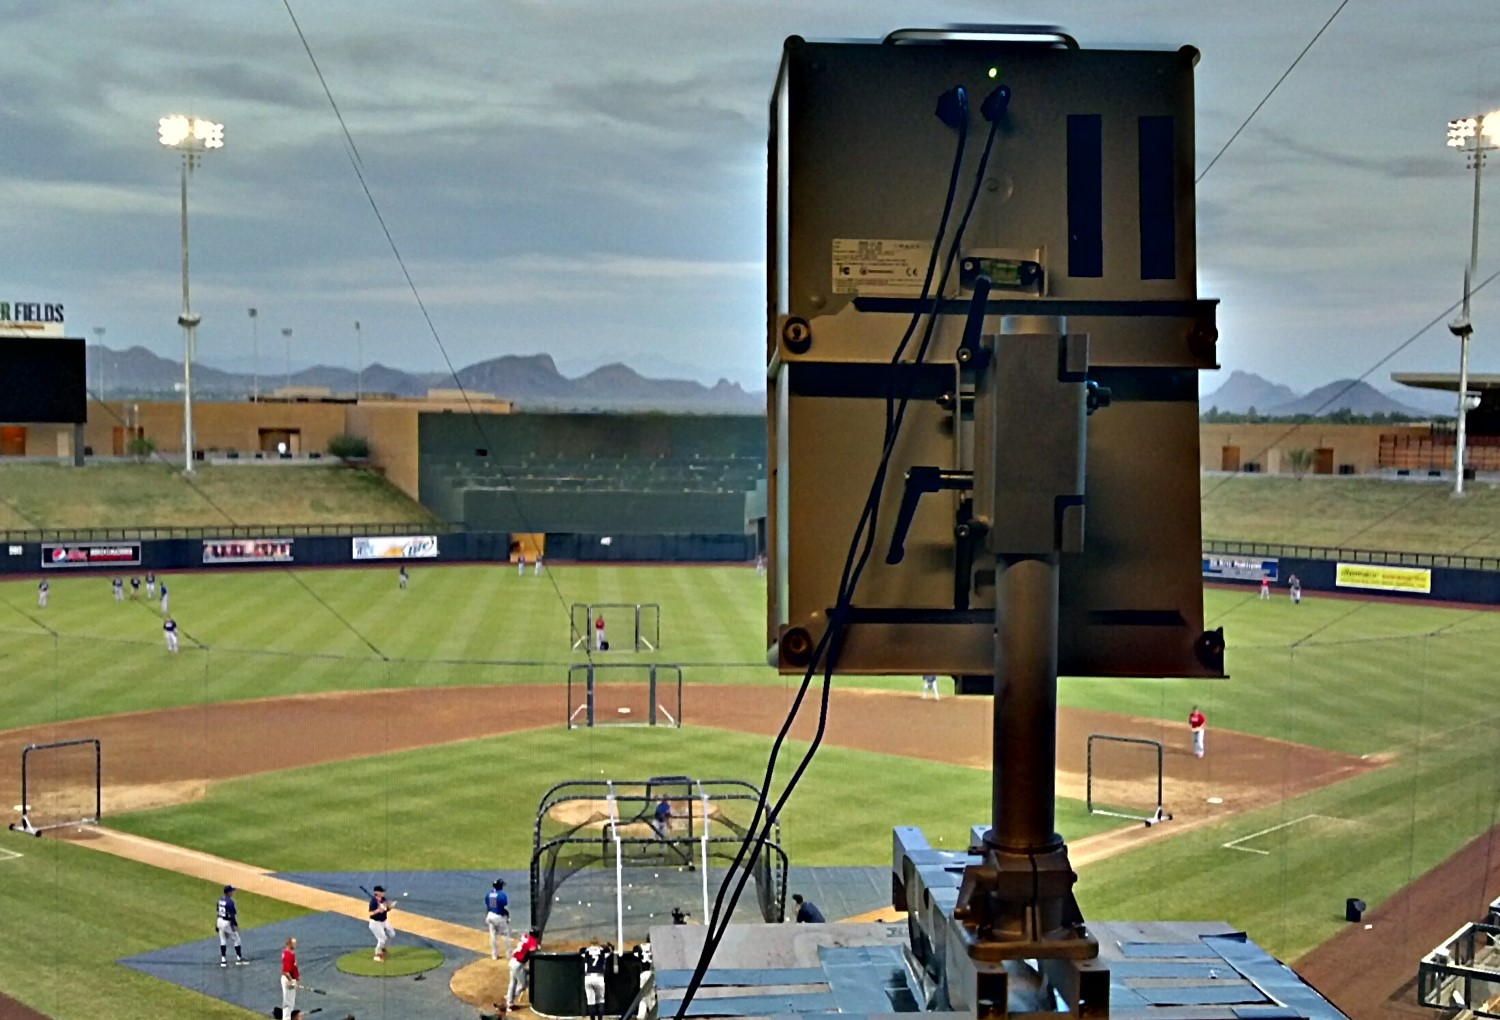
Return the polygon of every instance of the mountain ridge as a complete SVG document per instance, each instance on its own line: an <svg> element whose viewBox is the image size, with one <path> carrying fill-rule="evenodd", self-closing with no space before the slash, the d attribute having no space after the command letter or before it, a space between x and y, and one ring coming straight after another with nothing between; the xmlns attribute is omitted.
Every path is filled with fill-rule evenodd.
<svg viewBox="0 0 1500 1020"><path fill-rule="evenodd" d="M1402 389L1399 398L1382 391L1362 380L1340 379L1322 385L1305 394L1299 394L1287 386L1272 382L1254 373L1236 370L1216 389L1199 397L1200 413L1212 410L1233 414L1245 414L1253 409L1257 415L1272 417L1302 416L1319 417L1345 411L1358 415L1397 414L1420 419L1442 414L1441 405L1446 399L1444 394Z"/></svg>

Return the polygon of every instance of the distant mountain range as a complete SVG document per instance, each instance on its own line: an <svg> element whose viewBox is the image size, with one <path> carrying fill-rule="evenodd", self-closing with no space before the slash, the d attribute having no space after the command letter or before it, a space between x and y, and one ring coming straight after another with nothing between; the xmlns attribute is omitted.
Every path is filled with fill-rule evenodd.
<svg viewBox="0 0 1500 1020"><path fill-rule="evenodd" d="M1439 392L1404 387L1392 394L1383 392L1363 381L1339 380L1323 385L1302 396L1287 386L1271 382L1253 373L1235 370L1221 386L1200 398L1200 409L1205 412L1215 407L1221 412L1244 414L1253 408L1260 416L1325 416L1344 410L1357 415L1400 414L1412 417L1453 416L1456 396Z"/></svg>
<svg viewBox="0 0 1500 1020"><path fill-rule="evenodd" d="M363 392L408 397L425 396L429 390L462 388L511 400L525 410L644 410L736 414L764 414L765 393L749 392L725 379L710 387L691 380L646 378L625 364L608 364L576 378L564 377L549 354L497 357L458 369L457 378L447 373L413 373L374 363L364 369ZM173 398L182 379L182 363L137 346L124 350L88 345L88 384L91 391L110 400ZM348 368L320 365L291 373L262 372L259 377L259 391L266 395L279 386L324 387L339 395L353 395L361 385L358 373ZM203 399L244 400L252 393L256 379L249 373L226 372L195 361L193 367L193 396Z"/></svg>

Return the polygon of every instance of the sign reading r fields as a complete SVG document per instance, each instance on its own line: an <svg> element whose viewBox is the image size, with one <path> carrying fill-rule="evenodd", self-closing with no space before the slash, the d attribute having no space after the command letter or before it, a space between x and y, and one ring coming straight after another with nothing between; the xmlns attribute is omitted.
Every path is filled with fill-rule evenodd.
<svg viewBox="0 0 1500 1020"><path fill-rule="evenodd" d="M64 306L60 303L16 302L0 301L0 321L9 322L64 323Z"/></svg>

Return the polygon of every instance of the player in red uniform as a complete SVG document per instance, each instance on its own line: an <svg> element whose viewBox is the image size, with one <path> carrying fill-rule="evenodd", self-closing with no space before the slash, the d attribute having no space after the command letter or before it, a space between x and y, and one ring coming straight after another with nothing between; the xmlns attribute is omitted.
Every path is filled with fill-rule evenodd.
<svg viewBox="0 0 1500 1020"><path fill-rule="evenodd" d="M595 636L595 649L599 651L607 650L606 631L605 621L601 613L594 622Z"/></svg>
<svg viewBox="0 0 1500 1020"><path fill-rule="evenodd" d="M1194 755L1200 758L1204 757L1205 751L1205 739L1206 717L1198 706L1194 705L1188 719L1193 741Z"/></svg>
<svg viewBox="0 0 1500 1020"><path fill-rule="evenodd" d="M288 938L283 949L280 981L282 992L282 1005L283 1015L290 1015L295 1006L296 994L300 979L300 974L296 957L297 942L295 938Z"/></svg>
<svg viewBox="0 0 1500 1020"><path fill-rule="evenodd" d="M1271 600L1270 579L1269 575L1262 575L1259 596L1260 600Z"/></svg>
<svg viewBox="0 0 1500 1020"><path fill-rule="evenodd" d="M530 955L540 947L540 932L536 929L531 929L520 940L517 946L510 954L509 967L510 974L506 997L506 1011L511 1010L522 992L527 989L527 975L526 964Z"/></svg>

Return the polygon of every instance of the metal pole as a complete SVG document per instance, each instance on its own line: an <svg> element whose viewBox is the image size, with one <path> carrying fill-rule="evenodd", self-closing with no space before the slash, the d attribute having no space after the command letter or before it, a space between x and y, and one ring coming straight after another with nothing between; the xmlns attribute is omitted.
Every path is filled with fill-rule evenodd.
<svg viewBox="0 0 1500 1020"><path fill-rule="evenodd" d="M258 402L259 392L258 336L258 312L256 308L249 308L248 312L252 325L252 365L253 369L252 400Z"/></svg>
<svg viewBox="0 0 1500 1020"><path fill-rule="evenodd" d="M992 828L985 841L1000 850L1031 854L1058 849L1064 844L1054 829L1057 708L1057 642L1059 607L1059 565L1055 555L1048 558L1021 558L997 564L993 774L992 781Z"/></svg>
<svg viewBox="0 0 1500 1020"><path fill-rule="evenodd" d="M102 404L104 402L106 389L103 340L106 332L105 327L95 327L93 331L96 337L96 345L98 349L99 365L99 387L97 400Z"/></svg>
<svg viewBox="0 0 1500 1020"><path fill-rule="evenodd" d="M1484 137L1484 117L1478 117L1475 129L1473 159L1474 183L1471 237L1471 251L1465 281L1461 319L1466 327L1471 327L1470 311L1472 281L1477 268L1482 171L1486 155ZM1455 460L1455 496L1463 496L1464 470L1466 455L1466 433L1468 358L1472 328L1466 328L1460 336L1461 351L1457 417L1457 430Z"/></svg>
<svg viewBox="0 0 1500 1020"><path fill-rule="evenodd" d="M357 400L362 400L363 388L363 371L364 363L362 341L362 335L360 323L357 319L354 324L357 339L358 361Z"/></svg>
<svg viewBox="0 0 1500 1020"><path fill-rule="evenodd" d="M196 323L192 317L190 302L189 281L188 177L192 166L193 154L187 151L182 157L181 178L181 243L182 265L182 323L184 327L184 441L185 473L193 472L193 437L191 363L196 340Z"/></svg>
<svg viewBox="0 0 1500 1020"><path fill-rule="evenodd" d="M291 340L293 333L292 328L286 327L281 331L285 341L286 365L286 386L290 391L292 374L291 365Z"/></svg>

